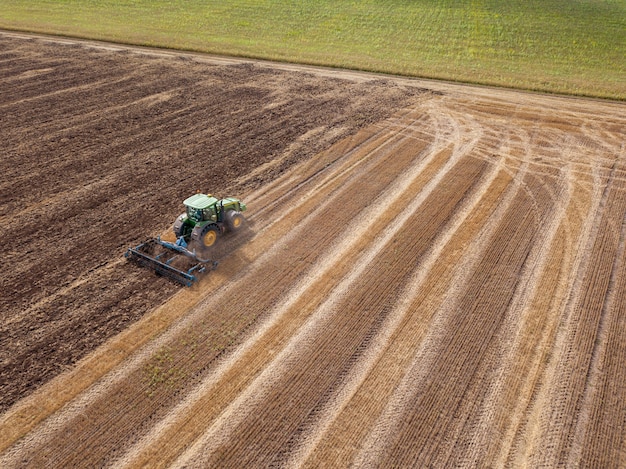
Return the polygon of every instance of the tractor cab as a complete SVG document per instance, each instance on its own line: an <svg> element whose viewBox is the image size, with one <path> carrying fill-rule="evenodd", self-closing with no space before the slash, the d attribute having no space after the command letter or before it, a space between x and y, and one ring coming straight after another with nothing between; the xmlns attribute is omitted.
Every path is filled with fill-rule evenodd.
<svg viewBox="0 0 626 469"><path fill-rule="evenodd" d="M203 221L217 221L218 213L216 213L216 205L218 199L210 195L198 193L188 198L183 202L186 207L186 212L188 220L192 221L194 224Z"/></svg>

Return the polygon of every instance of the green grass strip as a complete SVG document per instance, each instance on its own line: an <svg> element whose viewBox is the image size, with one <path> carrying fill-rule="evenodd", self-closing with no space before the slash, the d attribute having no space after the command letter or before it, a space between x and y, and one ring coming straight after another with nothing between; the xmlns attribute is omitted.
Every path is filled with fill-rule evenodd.
<svg viewBox="0 0 626 469"><path fill-rule="evenodd" d="M626 1L622 0L350 0L260 0L256 1L174 0L0 0L0 27L4 28L219 54L311 64L569 94L622 99L626 99Z"/></svg>

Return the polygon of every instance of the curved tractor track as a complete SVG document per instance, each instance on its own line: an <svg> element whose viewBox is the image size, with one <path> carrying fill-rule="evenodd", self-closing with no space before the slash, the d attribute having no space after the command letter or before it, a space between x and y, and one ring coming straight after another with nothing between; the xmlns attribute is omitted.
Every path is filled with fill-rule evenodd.
<svg viewBox="0 0 626 469"><path fill-rule="evenodd" d="M418 82L434 91L417 93L394 114L341 139L262 186L247 189L249 230L242 240L228 240L220 267L195 289L182 291L0 416L1 467L468 467L567 466L624 467L626 460L626 123L623 104Z"/></svg>

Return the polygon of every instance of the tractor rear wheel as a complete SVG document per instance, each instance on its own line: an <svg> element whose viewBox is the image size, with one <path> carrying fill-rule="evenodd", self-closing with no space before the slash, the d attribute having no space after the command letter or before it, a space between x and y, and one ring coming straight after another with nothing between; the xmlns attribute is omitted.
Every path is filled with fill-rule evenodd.
<svg viewBox="0 0 626 469"><path fill-rule="evenodd" d="M245 220L241 212L232 210L229 210L225 215L225 221L229 231L233 232L239 230L243 225Z"/></svg>
<svg viewBox="0 0 626 469"><path fill-rule="evenodd" d="M186 214L182 213L176 220L173 226L173 230L176 237L177 238L178 238L184 234L184 218Z"/></svg>

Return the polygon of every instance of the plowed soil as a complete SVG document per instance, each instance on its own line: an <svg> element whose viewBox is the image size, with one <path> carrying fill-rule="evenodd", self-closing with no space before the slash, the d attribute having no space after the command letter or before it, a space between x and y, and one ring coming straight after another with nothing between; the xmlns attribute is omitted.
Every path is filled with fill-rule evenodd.
<svg viewBox="0 0 626 469"><path fill-rule="evenodd" d="M626 463L626 111L624 104L325 71L298 71L287 65L256 64L68 41L29 39L0 34L0 126L3 135L1 237L5 250L2 275L0 467L399 467L572 466L623 467ZM242 197L249 205L247 231L221 240L218 269L186 290L122 260L125 247L165 231L180 210L180 201L197 189Z"/></svg>

